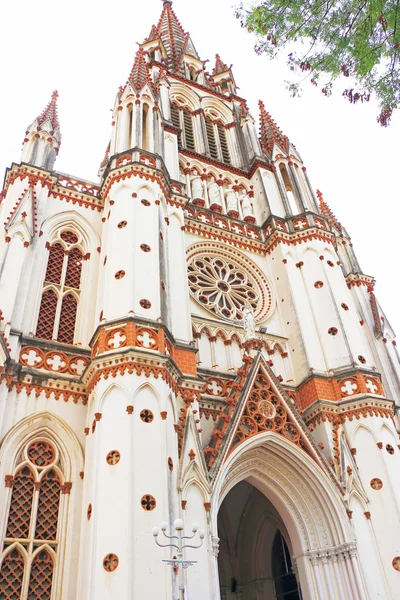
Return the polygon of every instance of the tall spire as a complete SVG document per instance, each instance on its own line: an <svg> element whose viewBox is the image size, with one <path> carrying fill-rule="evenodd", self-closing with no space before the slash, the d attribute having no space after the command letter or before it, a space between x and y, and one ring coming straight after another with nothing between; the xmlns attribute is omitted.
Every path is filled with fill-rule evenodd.
<svg viewBox="0 0 400 600"><path fill-rule="evenodd" d="M284 151L288 152L289 148L289 139L280 129L270 115L265 109L264 103L260 100L259 102L260 114L260 129L261 143L262 147L267 154L272 155L274 143L277 143Z"/></svg>
<svg viewBox="0 0 400 600"><path fill-rule="evenodd" d="M57 100L59 95L56 89L52 94L50 102L48 104L41 114L37 117L37 121L40 126L48 119L50 120L52 127L53 131L59 127L58 115L58 111Z"/></svg>
<svg viewBox="0 0 400 600"><path fill-rule="evenodd" d="M186 34L173 9L172 8L172 0L163 0L163 8L161 16L157 26L157 30L160 38L165 48L169 58L170 66L173 70L179 70L179 60L186 42Z"/></svg>

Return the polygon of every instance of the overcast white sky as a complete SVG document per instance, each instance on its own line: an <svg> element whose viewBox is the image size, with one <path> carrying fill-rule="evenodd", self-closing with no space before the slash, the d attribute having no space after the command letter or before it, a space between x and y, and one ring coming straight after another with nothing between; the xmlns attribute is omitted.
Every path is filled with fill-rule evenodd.
<svg viewBox="0 0 400 600"><path fill-rule="evenodd" d="M395 331L400 332L399 295L399 233L400 217L398 175L399 167L398 149L400 113L395 115L389 128L383 129L376 122L377 106L373 101L363 106L352 106L340 96L348 81L339 83L334 97L327 99L308 83L301 99L291 99L283 86L284 79L290 76L284 60L274 61L254 55L254 38L242 29L233 14L234 0L175 0L174 8L185 30L189 31L202 60L210 59L210 69L216 52L233 68L240 95L247 99L253 116L258 118L257 99L263 99L268 110L302 155L314 188L319 188L332 209L351 234L358 258L365 273L377 279L376 293ZM2 90L0 101L0 176L13 161L19 161L25 129L47 104L54 89L59 91L59 112L63 141L55 169L96 182L97 171L110 137L112 108L118 87L125 82L131 69L137 47L148 34L153 23L157 23L162 7L162 0L121 0L117 2L84 0L21 0L17 2L9 0L2 5L2 32L0 38L0 55Z"/></svg>

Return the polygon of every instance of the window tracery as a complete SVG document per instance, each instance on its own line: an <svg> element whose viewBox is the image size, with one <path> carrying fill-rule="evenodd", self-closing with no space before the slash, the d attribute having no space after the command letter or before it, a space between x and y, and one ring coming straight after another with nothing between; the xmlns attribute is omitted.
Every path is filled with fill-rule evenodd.
<svg viewBox="0 0 400 600"><path fill-rule="evenodd" d="M36 331L36 336L48 340L54 340L73 345L81 282L83 254L79 244L80 240L77 234L69 229L60 232L57 240L49 247L49 255Z"/></svg>
<svg viewBox="0 0 400 600"><path fill-rule="evenodd" d="M195 255L189 258L188 271L189 288L192 295L202 306L219 317L230 320L239 321L243 320L243 310L246 304L250 304L257 320L265 318L271 306L272 300L270 291L265 278L249 265L244 265L221 252L217 254L215 253L201 252L200 255Z"/></svg>
<svg viewBox="0 0 400 600"><path fill-rule="evenodd" d="M58 534L59 515L62 486L61 462L57 451L48 439L39 439L32 442L28 442L19 457L12 481L12 487L7 526L4 541L3 553L0 559L0 599L5 600L19 600L24 597L30 600L50 600L53 581L54 555L57 551L59 541Z"/></svg>

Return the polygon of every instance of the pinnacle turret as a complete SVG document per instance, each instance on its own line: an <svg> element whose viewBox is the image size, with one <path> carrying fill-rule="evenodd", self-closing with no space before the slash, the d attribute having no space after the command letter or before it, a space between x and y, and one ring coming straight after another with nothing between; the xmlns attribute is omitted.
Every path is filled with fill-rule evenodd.
<svg viewBox="0 0 400 600"><path fill-rule="evenodd" d="M229 71L231 67L228 67L227 64L222 61L220 55L218 54L217 53L215 57L216 61L215 66L212 72L213 76Z"/></svg>
<svg viewBox="0 0 400 600"><path fill-rule="evenodd" d="M37 118L38 124L42 125L48 118L52 126L52 129L55 130L59 127L58 115L58 111L57 100L59 95L57 89L52 94L50 102L48 104L41 114Z"/></svg>
<svg viewBox="0 0 400 600"><path fill-rule="evenodd" d="M260 99L259 103L260 113L260 135L262 148L267 154L271 156L273 151L274 143L276 143L287 153L289 149L289 139L280 129L271 116L266 110L263 102Z"/></svg>
<svg viewBox="0 0 400 600"><path fill-rule="evenodd" d="M134 63L131 72L129 76L128 81L137 92L141 90L147 82L151 82L148 64L146 58L146 54L142 47L140 47L136 55Z"/></svg>
<svg viewBox="0 0 400 600"><path fill-rule="evenodd" d="M48 170L52 170L61 142L60 125L58 119L58 105L57 107L58 92L54 91L49 102L45 108L27 129L23 145L22 157L22 161Z"/></svg>
<svg viewBox="0 0 400 600"><path fill-rule="evenodd" d="M316 194L319 202L319 206L321 213L328 221L331 227L335 227L341 233L343 228L341 223L339 222L334 214L324 199L321 191L317 189Z"/></svg>

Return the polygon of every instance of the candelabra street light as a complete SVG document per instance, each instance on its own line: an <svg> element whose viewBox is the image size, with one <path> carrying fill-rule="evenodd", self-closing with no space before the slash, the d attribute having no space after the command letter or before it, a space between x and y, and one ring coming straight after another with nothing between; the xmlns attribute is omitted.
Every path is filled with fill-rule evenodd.
<svg viewBox="0 0 400 600"><path fill-rule="evenodd" d="M171 560L165 560L161 561L170 565L176 574L177 570L179 574L179 580L180 600L184 600L184 589L183 570L197 563L197 561L187 561L183 560L183 550L186 548L198 549L203 545L203 541L205 537L205 531L199 528L199 526L196 522L192 526L192 531L193 535L187 536L183 535L184 526L182 519L176 519L174 522L174 527L177 535L167 535L166 531L168 527L168 522L162 522L160 527L154 527L152 531L156 544L160 547L165 548L172 548L176 549L176 556ZM158 537L160 533L160 528L166 540L170 540L170 543L163 544L158 541ZM186 543L187 541L195 539L197 534L200 541L199 545L194 545Z"/></svg>

